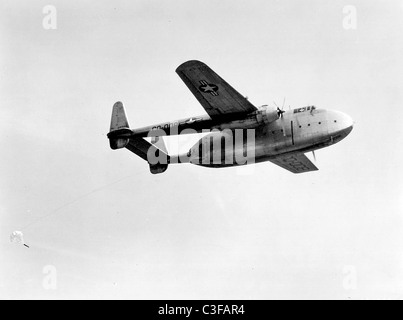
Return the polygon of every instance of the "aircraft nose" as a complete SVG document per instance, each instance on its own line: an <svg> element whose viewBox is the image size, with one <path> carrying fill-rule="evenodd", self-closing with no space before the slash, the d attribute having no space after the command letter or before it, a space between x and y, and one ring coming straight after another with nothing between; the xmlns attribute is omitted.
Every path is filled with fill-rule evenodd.
<svg viewBox="0 0 403 320"><path fill-rule="evenodd" d="M350 134L353 129L354 124L354 120L348 115L344 113L340 112L337 112L338 123L337 130L339 132L340 132L343 138Z"/></svg>
<svg viewBox="0 0 403 320"><path fill-rule="evenodd" d="M354 124L354 120L348 115L339 111L331 111L333 112L329 112L330 118L330 122L329 132L331 135L333 140L336 143L342 140L350 134L353 129Z"/></svg>
<svg viewBox="0 0 403 320"><path fill-rule="evenodd" d="M352 130L354 126L354 120L348 115L343 113L343 126L348 133L346 134L349 134Z"/></svg>

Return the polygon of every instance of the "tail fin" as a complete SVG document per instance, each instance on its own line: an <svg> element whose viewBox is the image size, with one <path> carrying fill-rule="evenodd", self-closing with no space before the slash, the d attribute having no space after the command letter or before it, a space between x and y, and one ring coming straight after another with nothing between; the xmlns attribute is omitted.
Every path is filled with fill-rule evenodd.
<svg viewBox="0 0 403 320"><path fill-rule="evenodd" d="M113 107L110 127L110 131L108 135L110 142L110 147L115 150L116 149L120 149L126 147L130 140L121 136L127 133L131 133L130 127L127 119L123 103L119 101L115 103Z"/></svg>
<svg viewBox="0 0 403 320"><path fill-rule="evenodd" d="M112 115L110 127L110 132L119 130L121 129L130 128L126 115L124 107L122 102L119 101L114 104L112 112Z"/></svg>
<svg viewBox="0 0 403 320"><path fill-rule="evenodd" d="M107 136L108 136L111 148L115 150L116 149L126 148L148 162L151 173L156 174L162 173L167 170L170 159L163 138L153 135L151 143L150 143L141 137L135 136L130 128L122 102L116 102L113 107L110 131Z"/></svg>

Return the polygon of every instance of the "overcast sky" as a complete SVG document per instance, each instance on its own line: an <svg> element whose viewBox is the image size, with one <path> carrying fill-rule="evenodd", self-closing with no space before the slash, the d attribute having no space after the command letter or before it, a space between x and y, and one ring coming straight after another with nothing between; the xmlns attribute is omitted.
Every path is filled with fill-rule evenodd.
<svg viewBox="0 0 403 320"><path fill-rule="evenodd" d="M96 298L167 299L238 299L313 298L338 299L403 298L403 192L401 162L403 79L403 1L348 0L220 1L159 0L113 1L22 1L0 0L0 149L0 298L45 299ZM204 110L175 73L176 66L193 58L206 63L257 106L283 100L293 108L309 105L342 111L353 117L356 123L353 132L341 143L317 152L318 172L294 175L268 162L249 168L209 169L191 165L172 165L163 175L151 176L147 163L126 150L111 151L107 140L112 106L118 99L124 102L132 128L204 114ZM57 10L56 31L43 28L43 8L49 3ZM350 29L343 8L352 4L358 12L356 29ZM16 230L21 230L30 249L10 243L9 235ZM180 141L185 150L198 141L198 136Z"/></svg>

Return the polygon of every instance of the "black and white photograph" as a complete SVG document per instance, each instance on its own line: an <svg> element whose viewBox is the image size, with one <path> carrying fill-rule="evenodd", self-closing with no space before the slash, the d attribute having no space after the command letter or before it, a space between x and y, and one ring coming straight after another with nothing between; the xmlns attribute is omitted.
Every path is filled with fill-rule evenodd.
<svg viewBox="0 0 403 320"><path fill-rule="evenodd" d="M403 300L403 174L401 170L403 127L399 122L403 115L403 0L134 0L98 1L36 0L22 1L0 0L0 300L134 300L157 302L153 307L142 306L150 316L177 316L183 318L229 315L248 316L247 302L276 300Z"/></svg>

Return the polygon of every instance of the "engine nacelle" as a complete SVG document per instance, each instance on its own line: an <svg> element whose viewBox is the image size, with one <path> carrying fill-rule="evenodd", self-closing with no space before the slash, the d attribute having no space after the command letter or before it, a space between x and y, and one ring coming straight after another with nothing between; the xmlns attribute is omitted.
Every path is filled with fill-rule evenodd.
<svg viewBox="0 0 403 320"><path fill-rule="evenodd" d="M280 115L279 110L275 107L265 105L258 108L257 117L258 122L261 123L268 124L273 122L279 119Z"/></svg>

